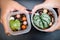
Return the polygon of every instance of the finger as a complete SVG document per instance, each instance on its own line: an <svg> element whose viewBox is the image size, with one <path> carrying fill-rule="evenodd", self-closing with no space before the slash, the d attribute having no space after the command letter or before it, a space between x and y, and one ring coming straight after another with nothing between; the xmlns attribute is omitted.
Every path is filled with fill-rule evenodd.
<svg viewBox="0 0 60 40"><path fill-rule="evenodd" d="M32 11L32 13L35 13L37 11L37 7L34 7Z"/></svg>
<svg viewBox="0 0 60 40"><path fill-rule="evenodd" d="M1 16L2 24L3 24L5 33L7 34L11 33L9 32L10 30L7 22L7 18L6 18L8 14L10 11L11 10L6 11L8 10L3 10L2 13L2 18Z"/></svg>
<svg viewBox="0 0 60 40"><path fill-rule="evenodd" d="M60 14L60 6L58 10L59 16Z"/></svg>
<svg viewBox="0 0 60 40"><path fill-rule="evenodd" d="M5 17L4 19L2 19L3 24L5 33L7 34L10 33L9 30L10 32L9 28L10 27L6 25L8 25Z"/></svg>
<svg viewBox="0 0 60 40"><path fill-rule="evenodd" d="M41 5L37 5L33 8L32 13L34 13L39 9L48 7L44 4L39 4Z"/></svg>
<svg viewBox="0 0 60 40"><path fill-rule="evenodd" d="M0 23L2 23L2 20L0 18Z"/></svg>
<svg viewBox="0 0 60 40"><path fill-rule="evenodd" d="M14 5L16 10L22 11L26 10L26 7L23 6L16 2L17 5Z"/></svg>
<svg viewBox="0 0 60 40"><path fill-rule="evenodd" d="M19 7L16 7L16 11L17 10L23 13L30 13L25 9L27 8L23 7L21 9L21 6L17 6Z"/></svg>
<svg viewBox="0 0 60 40"><path fill-rule="evenodd" d="M1 19L0 22L1 24Z"/></svg>
<svg viewBox="0 0 60 40"><path fill-rule="evenodd" d="M60 29L60 15L57 20L56 24L55 24L51 27L43 31L48 32L52 32L56 30Z"/></svg>
<svg viewBox="0 0 60 40"><path fill-rule="evenodd" d="M59 25L59 23L56 24L49 28L43 31L48 32L52 32L58 29Z"/></svg>
<svg viewBox="0 0 60 40"><path fill-rule="evenodd" d="M16 10L23 12L24 12L25 9L26 11L26 7L25 7L21 5L15 1L11 2L15 4L11 5L13 6L9 8Z"/></svg>

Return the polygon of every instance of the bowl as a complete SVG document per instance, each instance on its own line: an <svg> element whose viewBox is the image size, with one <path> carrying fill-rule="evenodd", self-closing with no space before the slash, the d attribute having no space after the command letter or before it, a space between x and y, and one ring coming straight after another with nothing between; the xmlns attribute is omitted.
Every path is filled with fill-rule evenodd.
<svg viewBox="0 0 60 40"><path fill-rule="evenodd" d="M32 24L34 26L34 28L36 28L37 30L39 30L39 31L44 31L46 29L50 28L50 27L55 26L57 21L57 14L56 11L52 8L51 7L44 7L37 10L35 13L32 13L32 15L31 15L31 22L32 22ZM48 25L50 25L50 26L47 27L44 23L43 20L41 20L42 19L45 17L41 18L41 16L42 14L41 14L41 11L40 11L40 14L38 14L39 11L37 11L42 9L43 10L43 9L46 9L51 12L52 15L52 13L54 18L53 20L51 19L53 22L52 22L52 25L50 25L51 24L51 20L50 23ZM40 24L41 24L40 26L40 28L38 26L39 25L39 20L38 19L36 19L36 17L35 18L36 20L38 20L38 22L37 21L35 22L33 18L34 18L34 15L39 15L39 17L41 21L40 21ZM43 26L41 26L42 25L41 22L43 23ZM46 18L46 20L49 18ZM44 29L43 27L45 27ZM46 12L46 10L45 11ZM51 17L50 15L49 15ZM37 14L36 13L37 13ZM47 15L48 16L48 15ZM44 26L45 25L45 26Z"/></svg>
<svg viewBox="0 0 60 40"><path fill-rule="evenodd" d="M10 12L7 16L6 20L7 20L7 25L9 27L9 31L11 35L21 35L22 34L28 33L31 29L30 17L29 17L29 14L26 12L26 13L20 12L20 11L17 11L17 12ZM23 28L24 30L18 30L18 31L14 31L11 29L11 27L10 27L10 21L9 20L14 19L13 17L10 19L10 17L19 14L21 15L24 14L26 16L27 19L26 20L27 20L27 26L26 29ZM19 17L19 15L17 17ZM24 22L26 24L26 22ZM19 27L18 29L20 29ZM28 19L29 19L29 20ZM12 23L12 22L11 23ZM16 24L16 23L15 24ZM22 23L21 23L22 24ZM12 25L12 24L11 24ZM18 24L17 24L18 25ZM14 25L15 26L15 25Z"/></svg>

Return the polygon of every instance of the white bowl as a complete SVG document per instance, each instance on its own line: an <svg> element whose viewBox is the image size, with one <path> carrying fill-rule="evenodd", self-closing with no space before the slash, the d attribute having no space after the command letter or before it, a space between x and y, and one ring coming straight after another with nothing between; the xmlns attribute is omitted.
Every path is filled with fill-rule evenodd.
<svg viewBox="0 0 60 40"><path fill-rule="evenodd" d="M54 24L51 26L55 26L57 21L57 15L56 11L52 8L48 7L43 7L49 10L53 13L55 20ZM41 29L36 26L35 25L33 22L33 15L36 13L32 13L31 17L31 21L33 25L36 29L40 31L45 31Z"/></svg>

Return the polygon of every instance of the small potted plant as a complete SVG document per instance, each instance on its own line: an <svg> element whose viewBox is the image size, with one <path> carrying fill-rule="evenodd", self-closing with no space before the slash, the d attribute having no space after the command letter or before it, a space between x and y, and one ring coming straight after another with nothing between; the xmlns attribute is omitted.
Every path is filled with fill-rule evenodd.
<svg viewBox="0 0 60 40"><path fill-rule="evenodd" d="M29 16L29 14L27 13L25 13L17 11L18 12L10 12L7 17L6 20L7 18L7 22L9 29L9 31L11 35L17 35L26 33L30 31L31 27ZM29 19L29 20L28 21L28 19Z"/></svg>
<svg viewBox="0 0 60 40"><path fill-rule="evenodd" d="M33 25L36 29L40 31L44 31L44 30L49 28L53 26L54 25L56 25L57 18L57 14L53 8L45 7L47 8L43 8L39 9L34 13L32 13L31 20Z"/></svg>

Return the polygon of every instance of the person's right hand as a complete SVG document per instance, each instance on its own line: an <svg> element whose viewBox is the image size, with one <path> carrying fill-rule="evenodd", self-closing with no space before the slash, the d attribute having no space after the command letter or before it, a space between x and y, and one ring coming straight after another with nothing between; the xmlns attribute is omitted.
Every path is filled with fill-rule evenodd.
<svg viewBox="0 0 60 40"><path fill-rule="evenodd" d="M27 12L25 7L21 5L15 1L5 1L7 2L3 2L1 5L1 20L5 30L5 33L10 34L9 30L9 26L8 28L6 21L7 22L6 18L8 13L11 11L17 10L25 13L26 12Z"/></svg>
<svg viewBox="0 0 60 40"><path fill-rule="evenodd" d="M37 5L33 8L32 13L35 13L38 9L43 8L50 7L59 9L58 10L59 17L58 15L58 17L56 26L53 26L43 31L48 32L52 32L56 30L60 29L60 0L46 0L44 3Z"/></svg>

